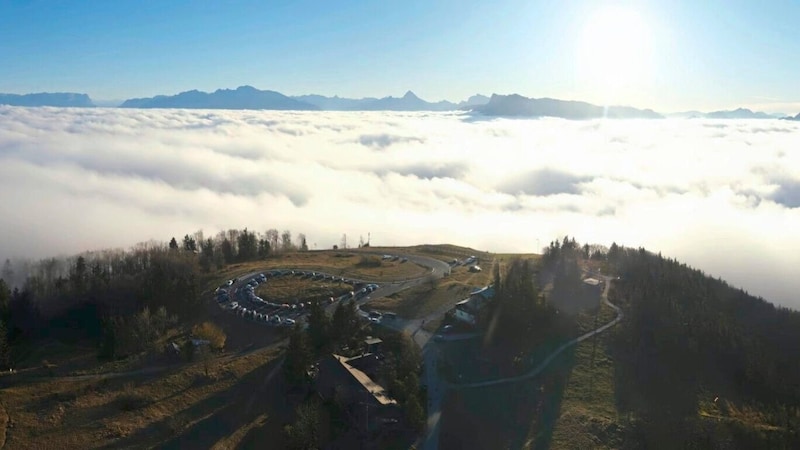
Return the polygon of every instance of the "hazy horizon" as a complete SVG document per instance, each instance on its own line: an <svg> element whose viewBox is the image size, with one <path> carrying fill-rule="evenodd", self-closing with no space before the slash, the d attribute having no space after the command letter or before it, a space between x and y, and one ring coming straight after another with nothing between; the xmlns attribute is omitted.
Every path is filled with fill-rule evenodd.
<svg viewBox="0 0 800 450"><path fill-rule="evenodd" d="M122 99L251 85L292 95L317 94L352 98L398 96L409 90L430 101L465 99L474 94L515 93L529 97L581 100L600 105L627 105L667 112L745 108L796 114L800 108L795 76L800 70L800 32L796 26L800 4L789 2L765 5L714 0L700 3L684 0L669 2L558 2L503 0L494 3L453 1L427 2L419 0L374 4L352 1L332 3L310 0L268 6L251 0L220 4L177 1L167 5L122 0L113 2L76 4L64 9L45 2L0 2L0 54L6 64L0 76L0 93L83 92L99 100Z"/></svg>
<svg viewBox="0 0 800 450"><path fill-rule="evenodd" d="M352 243L371 232L373 245L409 245L427 243L451 243L494 252L536 252L549 241L569 234L582 242L642 246L691 265L777 303L798 308L800 282L793 274L800 261L800 240L794 231L800 221L800 140L798 122L753 120L572 121L557 119L480 120L463 113L324 112L76 109L0 107L1 228L9 238L0 243L0 257L44 257L112 247L127 247L152 239L163 241L202 229L207 234L230 228L286 229L307 234L310 248L331 248L345 232Z"/></svg>

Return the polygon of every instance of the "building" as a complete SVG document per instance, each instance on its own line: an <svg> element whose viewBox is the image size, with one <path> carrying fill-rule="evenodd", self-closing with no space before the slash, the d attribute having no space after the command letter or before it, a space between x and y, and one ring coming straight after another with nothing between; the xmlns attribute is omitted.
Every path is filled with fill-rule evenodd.
<svg viewBox="0 0 800 450"><path fill-rule="evenodd" d="M352 424L363 431L370 431L378 429L383 423L396 423L403 419L403 414L396 400L391 398L385 388L374 381L367 372L374 374L378 370L380 361L377 354L367 353L362 355L350 358L334 354L324 358L319 362L319 370L315 382L315 389L323 399L339 403L343 408Z"/></svg>
<svg viewBox="0 0 800 450"><path fill-rule="evenodd" d="M590 295L601 294L603 287L603 282L597 279L593 278L584 278L583 283L584 288Z"/></svg>
<svg viewBox="0 0 800 450"><path fill-rule="evenodd" d="M469 297L457 303L452 311L455 318L471 325L475 325L479 319L480 312L494 297L494 289L491 285L475 290L471 292Z"/></svg>

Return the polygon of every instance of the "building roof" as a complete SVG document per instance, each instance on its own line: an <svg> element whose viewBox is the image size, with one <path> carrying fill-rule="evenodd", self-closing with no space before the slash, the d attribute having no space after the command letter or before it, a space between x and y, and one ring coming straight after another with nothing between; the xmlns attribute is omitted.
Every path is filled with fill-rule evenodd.
<svg viewBox="0 0 800 450"><path fill-rule="evenodd" d="M495 293L494 288L493 286L485 286L485 287L477 289L473 291L472 291L470 295L480 295L487 299L491 299L493 298Z"/></svg>
<svg viewBox="0 0 800 450"><path fill-rule="evenodd" d="M368 345L378 344L382 343L382 340L380 338L368 337L367 337L364 342Z"/></svg>
<svg viewBox="0 0 800 450"><path fill-rule="evenodd" d="M476 312L476 308L474 306L470 301L472 299L468 298L457 302L454 308L473 314Z"/></svg>
<svg viewBox="0 0 800 450"><path fill-rule="evenodd" d="M593 286L598 286L601 282L598 280L594 278L587 278L582 281L585 283L585 284Z"/></svg>
<svg viewBox="0 0 800 450"><path fill-rule="evenodd" d="M348 358L334 354L333 356L350 374L356 381L360 384L382 405L397 404L396 400L389 397L388 394L384 388L376 383L363 372L348 364Z"/></svg>

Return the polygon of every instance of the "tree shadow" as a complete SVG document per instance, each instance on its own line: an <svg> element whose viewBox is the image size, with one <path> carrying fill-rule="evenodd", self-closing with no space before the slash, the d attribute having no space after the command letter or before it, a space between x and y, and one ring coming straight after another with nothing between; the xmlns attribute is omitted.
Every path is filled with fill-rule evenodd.
<svg viewBox="0 0 800 450"><path fill-rule="evenodd" d="M553 431L558 421L565 388L575 362L574 345L560 354L543 373L529 380L482 388L451 390L443 403L442 426L439 446L444 449L492 449L503 448L518 449L528 447L546 449L550 447Z"/></svg>
<svg viewBox="0 0 800 450"><path fill-rule="evenodd" d="M280 398L263 398L259 396L270 389L283 378L280 369L283 359L279 358L261 366L245 375L227 390L215 393L207 398L171 415L105 447L114 448L140 447L146 445L155 445L159 448L170 449L195 448L209 448L219 441L231 435L244 425L250 423L259 416L267 412ZM187 428L183 429L187 423L193 423Z"/></svg>

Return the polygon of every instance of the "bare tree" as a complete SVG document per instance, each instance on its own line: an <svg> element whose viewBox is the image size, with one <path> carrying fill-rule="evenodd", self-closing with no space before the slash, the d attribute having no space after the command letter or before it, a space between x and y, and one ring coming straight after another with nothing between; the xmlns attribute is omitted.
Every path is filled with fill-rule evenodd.
<svg viewBox="0 0 800 450"><path fill-rule="evenodd" d="M283 251L291 251L293 248L292 239L292 235L290 230L284 230L281 234L281 247Z"/></svg>
<svg viewBox="0 0 800 450"><path fill-rule="evenodd" d="M266 238L268 241L272 250L277 252L279 249L279 234L278 230L273 228L266 231Z"/></svg>

